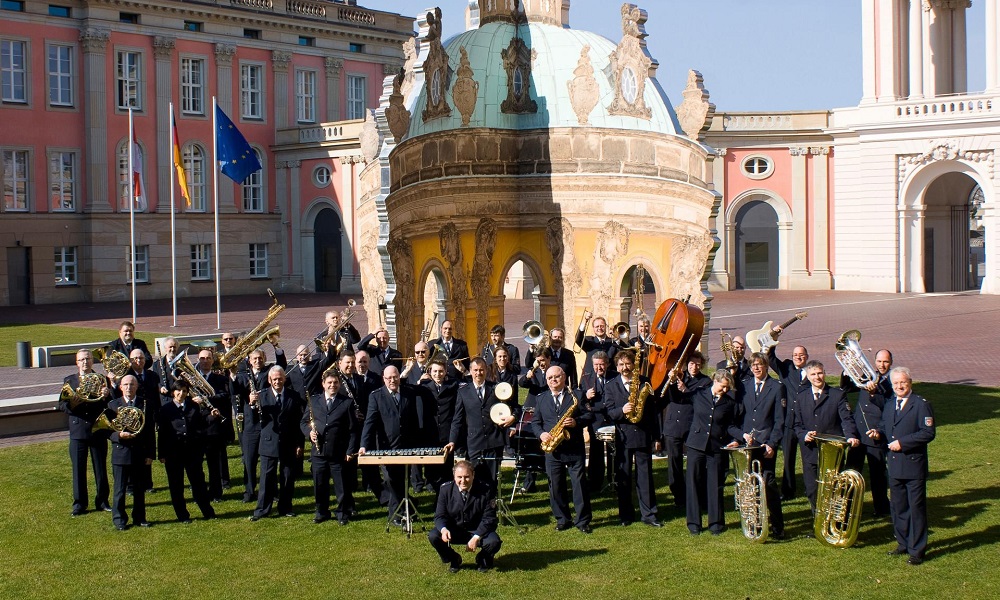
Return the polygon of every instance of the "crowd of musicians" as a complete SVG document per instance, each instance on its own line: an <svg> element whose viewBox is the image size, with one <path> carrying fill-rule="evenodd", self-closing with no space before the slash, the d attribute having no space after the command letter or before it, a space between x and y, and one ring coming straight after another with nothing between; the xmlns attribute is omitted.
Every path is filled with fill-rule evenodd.
<svg viewBox="0 0 1000 600"><path fill-rule="evenodd" d="M926 506L927 445L935 436L931 404L912 392L909 370L894 366L891 352L881 349L875 357L876 379L860 389L844 376L840 388L826 384L827 369L799 345L783 360L774 348L747 356L744 338L732 338L732 360L722 362L711 377L703 373L704 357L695 350L671 375L668 384L637 405L636 387L645 383L644 349L650 342L650 319L640 318L634 338L615 337L603 317L588 318L572 331L575 354L562 327L545 331L544 342L531 346L523 360L499 324L490 331L490 343L474 355L449 321L442 322L438 338L416 343L409 357L392 347L384 328L362 338L356 328L331 311L315 344L300 345L291 364L274 338L272 364L261 347L229 369L219 369L215 348L201 348L193 366L215 394L208 397L191 378L173 369L181 349L177 340L168 337L155 359L127 321L109 347L127 356L131 367L124 376L105 376L101 402L61 403L69 415L74 517L88 510L88 469L96 480L95 509L110 512L115 528L149 527L144 496L153 489L152 462L162 462L176 519L190 523L186 489L206 520L216 517L213 505L231 485L227 446L237 441L242 451L243 501L254 505L248 520L295 515L293 502L295 482L303 473L307 439L315 500L314 522L336 519L343 526L358 514L358 499L369 493L386 509L389 521L404 526L397 510L409 489L438 494L431 543L454 572L463 562L452 544L478 550L477 568L490 569L499 547L497 511L500 464L506 455L517 460L520 493L532 492L536 475L546 475L555 529L591 533L591 497L609 485L616 492L618 524L662 527L663 511L657 500L652 458L665 455L670 498L692 535L722 533L726 527L723 492L730 463L728 448L750 445L764 475L771 539L784 538L783 504L799 493L796 453L800 454L803 487L812 509L816 511L818 434L840 435L849 443L848 466L860 470L868 463L873 519L892 519L897 547L888 554L907 555L911 565L923 561L927 540ZM358 458L375 451L442 447L449 452L445 463L412 469L407 483L403 466L358 465ZM141 409L147 422L139 432L94 429L101 416L112 418L126 406ZM90 350L77 352L77 371L65 381L74 390L95 365ZM238 343L236 334L222 335L223 351ZM110 442L113 489L109 485L106 461ZM509 405L498 420L493 409L498 402ZM781 480L776 478L778 460L783 464Z"/></svg>

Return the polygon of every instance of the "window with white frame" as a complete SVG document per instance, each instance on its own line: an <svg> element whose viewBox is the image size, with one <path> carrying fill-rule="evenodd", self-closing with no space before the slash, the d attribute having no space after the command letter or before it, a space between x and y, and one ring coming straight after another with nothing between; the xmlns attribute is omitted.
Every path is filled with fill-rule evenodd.
<svg viewBox="0 0 1000 600"><path fill-rule="evenodd" d="M119 147L118 158L119 204L120 211L126 212L130 211L130 191L131 191L135 200L134 211L144 212L146 208L145 198L141 194L140 182L138 178L130 178L129 173L129 146L127 142L123 142ZM140 145L138 149L139 155L133 157L133 168L139 171L143 160L141 156L142 149ZM145 180L147 170L142 173ZM147 181L143 180L141 184L146 185ZM130 190L130 180L133 186Z"/></svg>
<svg viewBox="0 0 1000 600"><path fill-rule="evenodd" d="M73 64L74 48L70 46L53 44L48 47L47 65L49 97L49 104L53 106L73 106Z"/></svg>
<svg viewBox="0 0 1000 600"><path fill-rule="evenodd" d="M3 181L4 209L9 212L22 211L28 211L29 182L28 178L29 170L29 152L25 150L4 150L3 155Z"/></svg>
<svg viewBox="0 0 1000 600"><path fill-rule="evenodd" d="M296 117L298 122L303 123L312 123L316 121L316 72L308 70L296 70Z"/></svg>
<svg viewBox="0 0 1000 600"><path fill-rule="evenodd" d="M211 244L196 244L191 246L191 280L211 280L211 252L212 248Z"/></svg>
<svg viewBox="0 0 1000 600"><path fill-rule="evenodd" d="M313 181L317 188L326 188L331 182L331 171L329 167L325 165L318 165L313 172Z"/></svg>
<svg viewBox="0 0 1000 600"><path fill-rule="evenodd" d="M261 243L249 244L250 274L250 278L264 278L268 277L268 261L267 244Z"/></svg>
<svg viewBox="0 0 1000 600"><path fill-rule="evenodd" d="M141 94L142 84L142 53L135 51L117 51L116 57L117 103L117 109L126 110L131 106L135 110L142 110L142 98Z"/></svg>
<svg viewBox="0 0 1000 600"><path fill-rule="evenodd" d="M50 207L50 211L74 211L76 207L75 203L77 172L77 158L75 152L65 151L56 151L49 154Z"/></svg>
<svg viewBox="0 0 1000 600"><path fill-rule="evenodd" d="M183 163L192 205L187 210L191 212L206 212L206 191L207 187L205 166L206 162L205 150L199 144L189 143L183 147L182 155Z"/></svg>
<svg viewBox="0 0 1000 600"><path fill-rule="evenodd" d="M241 114L243 118L264 119L264 66L259 64L241 64L240 70L241 78Z"/></svg>
<svg viewBox="0 0 1000 600"><path fill-rule="evenodd" d="M205 63L204 59L186 57L182 57L180 61L181 72L180 77L181 88L180 92L181 110L183 114L204 114L204 85Z"/></svg>
<svg viewBox="0 0 1000 600"><path fill-rule="evenodd" d="M348 120L365 118L366 100L366 77L362 76L347 76L347 118Z"/></svg>
<svg viewBox="0 0 1000 600"><path fill-rule="evenodd" d="M149 245L135 246L135 279L136 283L149 283ZM132 256L130 250L126 247L126 269L127 267L126 280L128 284L132 283Z"/></svg>
<svg viewBox="0 0 1000 600"><path fill-rule="evenodd" d="M3 102L14 103L27 103L27 43L19 40L0 39L0 93L0 98Z"/></svg>
<svg viewBox="0 0 1000 600"><path fill-rule="evenodd" d="M742 162L742 168L744 176L750 179L758 180L767 178L773 173L774 167L774 163L768 156L755 154L745 157Z"/></svg>
<svg viewBox="0 0 1000 600"><path fill-rule="evenodd" d="M65 285L73 285L77 284L77 247L62 246L64 247L54 247L54 281L56 286Z"/></svg>
<svg viewBox="0 0 1000 600"><path fill-rule="evenodd" d="M243 202L243 211L249 213L263 213L265 205L264 198L263 169L251 173L251 174L241 185ZM260 151L253 149L262 165L263 163Z"/></svg>

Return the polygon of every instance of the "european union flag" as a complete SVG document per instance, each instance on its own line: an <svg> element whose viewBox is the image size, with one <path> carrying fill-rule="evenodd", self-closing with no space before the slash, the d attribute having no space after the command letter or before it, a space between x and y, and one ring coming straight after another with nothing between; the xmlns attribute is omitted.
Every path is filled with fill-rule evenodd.
<svg viewBox="0 0 1000 600"><path fill-rule="evenodd" d="M216 134L217 156L222 173L237 183L243 183L251 174L261 170L262 166L256 154L245 138L221 108L216 105L216 120L217 130Z"/></svg>

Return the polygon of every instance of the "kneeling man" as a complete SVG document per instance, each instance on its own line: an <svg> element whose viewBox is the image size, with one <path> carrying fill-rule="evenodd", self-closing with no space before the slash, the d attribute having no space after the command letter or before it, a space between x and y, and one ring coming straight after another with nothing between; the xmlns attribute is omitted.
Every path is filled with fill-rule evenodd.
<svg viewBox="0 0 1000 600"><path fill-rule="evenodd" d="M461 569L462 557L450 547L450 544L464 544L469 552L474 552L478 546L481 550L476 559L478 570L483 573L493 567L494 557L501 547L502 543L497 533L498 520L496 510L496 501L487 482L475 481L472 464L467 461L458 461L453 468L454 480L441 486L434 518L434 527L428 534L429 541L445 563L450 563L450 571L454 573Z"/></svg>

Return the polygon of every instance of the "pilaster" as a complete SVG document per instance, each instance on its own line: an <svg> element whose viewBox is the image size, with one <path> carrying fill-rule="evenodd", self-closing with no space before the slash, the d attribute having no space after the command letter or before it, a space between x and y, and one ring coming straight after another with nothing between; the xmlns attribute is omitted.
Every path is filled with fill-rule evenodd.
<svg viewBox="0 0 1000 600"><path fill-rule="evenodd" d="M344 63L342 59L331 57L325 57L325 68L326 96L326 113L324 121L328 122L341 120L340 103L340 81Z"/></svg>
<svg viewBox="0 0 1000 600"><path fill-rule="evenodd" d="M801 147L792 147L788 149L791 156L792 232L792 267L790 277L790 287L794 289L805 287L809 276L807 260L808 256L808 227L806 159L809 149Z"/></svg>
<svg viewBox="0 0 1000 600"><path fill-rule="evenodd" d="M923 62L923 34L924 30L923 23L924 12L922 8L922 2L918 0L911 0L909 4L909 29L908 33L909 41L909 99L920 99L924 97L923 92L924 81L923 76L924 67Z"/></svg>
<svg viewBox="0 0 1000 600"><path fill-rule="evenodd" d="M274 123L275 129L283 129L288 127L289 96L288 92L289 88L288 75L292 54L284 51L274 50L272 54L272 63L274 98Z"/></svg>
<svg viewBox="0 0 1000 600"><path fill-rule="evenodd" d="M280 272L283 277L287 278L291 272L287 257L291 256L289 246L289 224L290 212L288 202L289 195L288 190L288 161L275 161L275 178L276 210L281 216L281 221L280 233L282 254L285 258L282 262Z"/></svg>
<svg viewBox="0 0 1000 600"><path fill-rule="evenodd" d="M720 246L715 253L709 280L709 286L712 291L725 291L731 289L730 262L729 258L731 242L730 229L726 216L727 207L724 202L720 206L718 212L711 222L712 232L719 240ZM713 182L714 188L724 200L726 196L726 161L727 149L719 148L715 150L718 155L713 162Z"/></svg>
<svg viewBox="0 0 1000 600"><path fill-rule="evenodd" d="M825 286L824 289L830 289L832 285L832 276L830 268L830 251L829 190L829 147L810 147L810 153L813 157L813 188L812 193L813 225L812 230L814 234L813 247L813 261L810 275L813 280L813 285Z"/></svg>
<svg viewBox="0 0 1000 600"><path fill-rule="evenodd" d="M236 46L227 44L216 43L215 48L215 57L217 80L217 92L216 101L219 107L234 120L239 117L233 109L233 93L232 64L236 51ZM234 184L227 178L219 180L219 214L237 212L234 200ZM220 177L220 172L218 166L213 164L213 177Z"/></svg>
<svg viewBox="0 0 1000 600"><path fill-rule="evenodd" d="M997 5L999 0L984 0L985 6L986 36L986 55L985 59L986 73L986 92L995 92L1000 86L1000 73L998 69L1000 65L998 38L998 30L1000 30L1000 12Z"/></svg>
<svg viewBox="0 0 1000 600"><path fill-rule="evenodd" d="M83 54L83 75L85 134L86 141L87 187L88 191L83 210L90 213L105 213L112 212L112 206L109 200L108 184L111 177L108 161L109 153L107 145L108 134L107 127L107 90L112 88L107 83L105 51L110 38L109 30L86 27L82 29L79 37Z"/></svg>
<svg viewBox="0 0 1000 600"><path fill-rule="evenodd" d="M156 36L153 41L153 52L155 64L157 133L157 184L156 213L169 213L171 209L170 202L170 185L172 162L172 135L170 131L170 123L169 104L171 99L172 81L172 62L175 46L175 37Z"/></svg>

